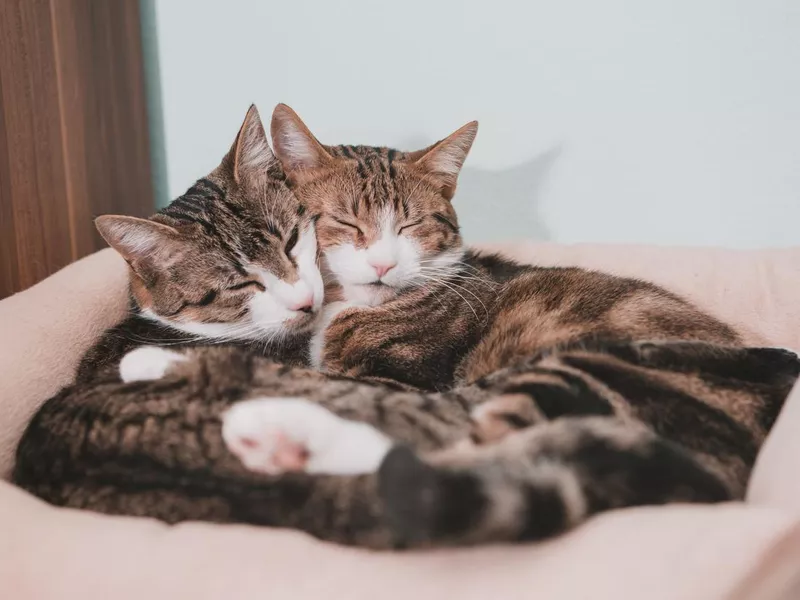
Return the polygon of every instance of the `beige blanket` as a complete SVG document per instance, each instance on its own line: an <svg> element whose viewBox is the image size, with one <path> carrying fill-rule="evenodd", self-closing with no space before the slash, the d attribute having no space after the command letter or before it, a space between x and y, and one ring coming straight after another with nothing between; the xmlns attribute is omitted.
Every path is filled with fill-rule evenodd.
<svg viewBox="0 0 800 600"><path fill-rule="evenodd" d="M747 502L714 507L684 506L622 510L599 517L568 535L544 544L428 553L377 554L325 545L296 532L192 523L171 527L149 520L109 517L50 507L0 481L0 598L17 600L69 598L94 599L232 599L261 597L406 599L451 598L645 599L800 598L800 434L800 390L795 391L759 458ZM0 472L6 477L12 466L13 449L35 408L71 378L79 357L101 332L124 316L126 275L123 261L108 250L74 264L28 290L0 302ZM545 264L574 264L648 278L687 296L710 311L748 331L752 342L800 348L800 248L764 252L517 244L503 249L520 259Z"/></svg>

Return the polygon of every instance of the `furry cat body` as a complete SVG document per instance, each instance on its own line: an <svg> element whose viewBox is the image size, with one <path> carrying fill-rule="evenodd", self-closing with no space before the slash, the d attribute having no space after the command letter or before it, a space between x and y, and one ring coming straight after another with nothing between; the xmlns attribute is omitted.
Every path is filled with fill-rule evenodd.
<svg viewBox="0 0 800 600"><path fill-rule="evenodd" d="M378 547L473 543L496 540L539 539L571 527L595 512L615 507L678 501L718 501L741 496L756 452L797 374L797 358L779 351L741 348L737 332L681 299L651 284L578 269L525 267L495 256L464 252L452 204L457 175L476 132L474 123L421 152L401 153L386 148L322 146L288 108L277 107L272 129L275 148L295 199L316 222L317 237L328 268L342 286L342 301L328 305L311 344L313 361L333 378L277 365L242 348L197 348L181 354L166 352L151 381L121 381L111 365L96 385L79 386L44 405L20 444L15 481L54 503L176 520L195 518L298 527L325 539ZM204 297L174 303L163 311L205 310ZM274 460L282 451L285 470L314 468L313 474L264 475L282 467ZM361 456L346 453L353 436L366 436ZM325 453L344 457L345 462L324 463ZM393 443L407 443L418 453L391 447Z"/></svg>
<svg viewBox="0 0 800 600"><path fill-rule="evenodd" d="M325 344L321 363L327 372L354 377L397 381L418 389L444 389L473 382L511 364L546 349L583 340L599 339L616 343L635 340L696 340L736 346L742 343L737 332L677 296L646 282L573 268L547 268L519 265L495 256L466 251L462 266L453 269L442 281L401 292L394 301L375 307L349 307L338 313L325 330Z"/></svg>
<svg viewBox="0 0 800 600"><path fill-rule="evenodd" d="M18 450L14 482L54 504L111 513L154 517L170 522L194 519L299 528L325 540L378 548L539 539L561 532L597 512L616 507L677 501L718 501L740 497L757 450L798 373L798 358L782 350L732 348L693 342L651 344L590 344L544 353L469 386L442 393L426 394L367 384L273 362L242 347L200 347L187 350L187 360L175 363L161 380L120 383L116 368L106 367L91 385L79 386L46 403L33 420ZM344 419L365 422L426 456L424 463L401 447L389 452L378 471L345 476L288 473L273 477L244 468L226 446L221 423L234 407L254 404L248 422L276 396L308 398ZM498 396L533 409L535 425L492 444L457 448L453 444L473 430L474 408ZM736 398L740 414L730 415L713 405ZM698 385L707 386L707 405L687 391Z"/></svg>
<svg viewBox="0 0 800 600"><path fill-rule="evenodd" d="M274 147L296 198L317 214L318 244L329 268L343 288L344 303L326 307L326 328L316 330L323 339L311 361L328 372L356 377L384 378L422 389L440 389L471 382L545 349L590 337L612 341L682 339L737 345L741 337L730 327L669 292L647 282L574 268L547 268L523 266L495 257L465 251L452 201L460 171L477 132L477 122L467 124L443 140L417 152L400 152L387 148L360 146L324 147L290 108L280 104L274 111L271 128Z"/></svg>

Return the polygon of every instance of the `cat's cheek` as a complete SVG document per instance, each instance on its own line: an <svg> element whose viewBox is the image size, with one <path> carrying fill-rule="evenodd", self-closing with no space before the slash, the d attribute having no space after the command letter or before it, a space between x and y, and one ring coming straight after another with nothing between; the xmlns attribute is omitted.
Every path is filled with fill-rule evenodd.
<svg viewBox="0 0 800 600"><path fill-rule="evenodd" d="M458 247L425 257L423 252L422 264L432 270L436 270L447 273L448 269L461 262L465 254L465 250L463 246Z"/></svg>
<svg viewBox="0 0 800 600"><path fill-rule="evenodd" d="M371 307L378 306L393 299L397 296L397 291L392 287L387 286L377 287L358 285L351 286L343 285L342 290L343 296L346 301L354 306L358 306Z"/></svg>
<svg viewBox="0 0 800 600"><path fill-rule="evenodd" d="M273 295L268 292L255 293L248 303L248 311L251 323L254 328L262 332L267 333L275 332L282 329L284 323L292 318L293 312L285 308Z"/></svg>
<svg viewBox="0 0 800 600"><path fill-rule="evenodd" d="M383 280L387 285L400 289L404 287L422 275L421 253L418 243L412 238L408 236L402 235L397 238L395 255L397 264L395 268L389 271Z"/></svg>
<svg viewBox="0 0 800 600"><path fill-rule="evenodd" d="M326 261L330 270L341 284L361 285L373 282L376 278L374 268L369 265L367 251L361 248L356 248L353 244L345 243L325 250Z"/></svg>
<svg viewBox="0 0 800 600"><path fill-rule="evenodd" d="M292 253L296 261L299 279L304 282L312 292L313 298L313 308L315 312L321 308L324 297L324 285L321 272L317 264L316 255L316 238L313 233L313 227L310 233L307 232L301 235L301 240L298 244L298 251Z"/></svg>
<svg viewBox="0 0 800 600"><path fill-rule="evenodd" d="M142 310L140 314L146 318L178 331L194 336L211 339L221 339L230 337L236 326L229 323L212 323L188 321L189 322L180 322L162 317L149 310Z"/></svg>

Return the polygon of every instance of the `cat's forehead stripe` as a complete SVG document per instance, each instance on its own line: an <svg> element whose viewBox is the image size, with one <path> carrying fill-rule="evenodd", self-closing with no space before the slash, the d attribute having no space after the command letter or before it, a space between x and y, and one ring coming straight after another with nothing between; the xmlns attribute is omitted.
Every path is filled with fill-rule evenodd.
<svg viewBox="0 0 800 600"><path fill-rule="evenodd" d="M354 216L358 216L362 208L362 198L367 204L367 210L373 205L380 207L388 205L407 217L409 213L408 200L399 197L394 185L397 173L393 163L401 153L393 149L379 147L342 145L331 149L332 154L356 161L356 172L360 181L361 193L351 195L349 209Z"/></svg>

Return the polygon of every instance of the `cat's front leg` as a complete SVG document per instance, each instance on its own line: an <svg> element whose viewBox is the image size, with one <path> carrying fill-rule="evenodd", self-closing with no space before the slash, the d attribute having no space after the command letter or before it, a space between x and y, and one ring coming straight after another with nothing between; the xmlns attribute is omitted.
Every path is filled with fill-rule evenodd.
<svg viewBox="0 0 800 600"><path fill-rule="evenodd" d="M160 379L174 366L186 361L187 357L180 353L157 346L142 346L131 351L124 355L119 366L120 379L125 383L137 381L150 381Z"/></svg>
<svg viewBox="0 0 800 600"><path fill-rule="evenodd" d="M336 367L326 360L326 354L328 350L326 346L326 335L328 328L336 319L340 314L347 310L351 309L364 308L351 302L340 301L330 303L324 307L323 313L313 334L309 346L309 361L313 368L325 372L337 371Z"/></svg>
<svg viewBox="0 0 800 600"><path fill-rule="evenodd" d="M237 403L223 415L222 437L227 447L248 469L273 475L289 472L304 472L312 474L349 475L375 472L393 444L389 438L368 424L344 419L305 398L261 397Z"/></svg>

